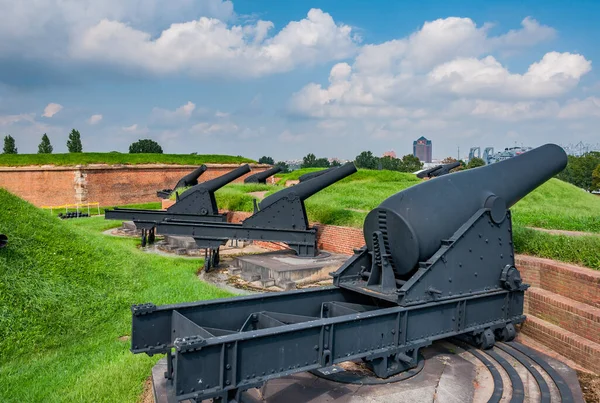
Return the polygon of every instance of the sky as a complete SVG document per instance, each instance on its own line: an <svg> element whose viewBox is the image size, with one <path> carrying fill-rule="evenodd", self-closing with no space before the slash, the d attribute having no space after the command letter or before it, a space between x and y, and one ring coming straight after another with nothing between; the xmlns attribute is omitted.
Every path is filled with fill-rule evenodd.
<svg viewBox="0 0 600 403"><path fill-rule="evenodd" d="M412 141L423 135L433 141L433 158L466 157L470 147L538 146L550 142L559 144L600 143L600 75L596 66L600 58L600 1L485 1L423 0L419 1L347 0L294 1L266 0L227 1L219 0L0 0L0 136L13 135L20 153L36 153L42 134L47 133L56 152L65 152L69 130L80 130L84 151L128 151L129 144L144 137L158 141L166 153L232 154L255 159L267 154L277 160L300 159L309 152L321 157L351 159L366 149L377 155L392 149L400 156L412 152Z"/></svg>

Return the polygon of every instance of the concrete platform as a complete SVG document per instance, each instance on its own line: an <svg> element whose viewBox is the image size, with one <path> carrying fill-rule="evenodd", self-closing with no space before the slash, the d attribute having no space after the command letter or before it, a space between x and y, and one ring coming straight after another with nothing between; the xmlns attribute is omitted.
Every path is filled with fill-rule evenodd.
<svg viewBox="0 0 600 403"><path fill-rule="evenodd" d="M314 258L307 258L297 257L293 251L277 251L251 255L239 256L234 258L233 265L239 270L238 274L246 281L252 282L257 281L263 283L266 288L272 284L284 289L296 288L294 286L330 279L329 273L335 271L348 259L347 255L324 253Z"/></svg>
<svg viewBox="0 0 600 403"><path fill-rule="evenodd" d="M424 358L423 369L407 376L398 375L396 379L390 378L386 384L348 383L336 382L305 372L268 381L262 388L249 390L243 393L241 403L314 403L337 402L407 403L412 402L461 403L467 402L482 403L487 402L494 396L501 402L515 401L532 402L540 401L541 389L547 389L546 396L553 402L567 401L560 393L557 383L571 392L573 402L584 402L575 371L563 363L537 352L561 378L557 382L537 364L523 364L502 349L508 349L504 344L487 352L478 350L474 353L448 341L437 342L421 351ZM152 375L155 403L170 403L175 401L169 399L170 381L165 380L166 360L162 359L153 369ZM487 360L489 365L495 369L502 381L494 380L490 369L480 358ZM538 384L532 375L532 371L539 371L546 386ZM358 366L340 364L336 366L340 372L347 368L351 371ZM513 379L509 376L507 368L514 368L519 380ZM503 367L500 363L503 358L507 367ZM499 361L495 361L492 357L499 357ZM366 382L369 376L364 374Z"/></svg>

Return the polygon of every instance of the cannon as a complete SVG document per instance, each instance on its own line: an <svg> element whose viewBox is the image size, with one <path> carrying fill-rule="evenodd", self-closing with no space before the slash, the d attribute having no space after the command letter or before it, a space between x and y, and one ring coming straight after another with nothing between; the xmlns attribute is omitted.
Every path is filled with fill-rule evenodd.
<svg viewBox="0 0 600 403"><path fill-rule="evenodd" d="M389 197L367 215L363 228L365 245L332 274L333 286L164 306L147 303L132 306L132 353L167 354L167 394L172 401L214 399L221 402L239 402L243 391L263 385L266 381L304 371L313 371L351 360L363 360L378 377L385 379L417 366L419 350L440 339L461 338L483 349L489 349L498 341L512 341L516 335L515 326L525 320L523 313L524 293L530 285L524 284L515 265L510 206L563 169L567 162L566 153L557 145L549 144L505 161L425 181Z"/></svg>
<svg viewBox="0 0 600 403"><path fill-rule="evenodd" d="M226 214L219 213L215 197L215 192L227 184L249 172L250 168L248 164L244 164L236 169L214 179L200 183L186 190L180 195L176 193L176 203L165 210L152 210L121 208L107 209L105 213L105 219L127 221L133 221L137 228L142 230L142 247L148 242L153 244L155 237L155 229L157 224L166 219L177 219L192 222L226 222Z"/></svg>
<svg viewBox="0 0 600 403"><path fill-rule="evenodd" d="M269 169L249 176L245 178L244 183L255 183L266 184L266 179L274 175L282 170L281 166L276 166Z"/></svg>
<svg viewBox="0 0 600 403"><path fill-rule="evenodd" d="M198 179L207 169L206 165L203 164L190 173L181 178L177 183L172 189L164 189L157 191L157 197L164 199L168 199L174 190L186 187L194 186L198 184Z"/></svg>
<svg viewBox="0 0 600 403"><path fill-rule="evenodd" d="M282 190L271 195L262 200L255 208L254 214L239 224L235 223L195 222L172 218L167 219L157 224L156 229L158 234L185 236L194 238L199 248L205 250L205 268L208 272L212 266L219 265L219 246L225 244L229 239L240 240L256 240L286 243L299 256L305 257L318 255L318 249L316 244L317 236L317 230L309 226L304 200L328 186L356 172L356 168L353 163L349 163L310 180Z"/></svg>
<svg viewBox="0 0 600 403"><path fill-rule="evenodd" d="M425 178L431 178L440 176L448 174L451 170L460 166L460 162L457 161L452 163L439 165L429 169L424 170L418 173L417 172L417 177L422 179Z"/></svg>
<svg viewBox="0 0 600 403"><path fill-rule="evenodd" d="M307 173L299 177L299 181L300 183L315 178L331 171L339 167L332 167L330 168L324 169L317 171Z"/></svg>
<svg viewBox="0 0 600 403"><path fill-rule="evenodd" d="M4 234L0 234L0 249L1 249L7 246L8 242L8 237Z"/></svg>

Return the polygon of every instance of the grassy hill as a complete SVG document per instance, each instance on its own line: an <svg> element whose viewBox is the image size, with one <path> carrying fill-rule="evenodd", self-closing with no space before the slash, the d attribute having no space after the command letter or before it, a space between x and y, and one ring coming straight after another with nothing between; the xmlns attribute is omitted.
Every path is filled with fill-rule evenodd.
<svg viewBox="0 0 600 403"><path fill-rule="evenodd" d="M0 232L9 235L9 246L0 250L0 402L7 402L93 402L135 402L141 393L144 381L158 357L135 356L129 352L130 304L145 302L163 304L228 296L225 292L199 281L195 275L202 265L201 261L146 254L136 249L137 240L111 237L76 226L74 221L97 220L105 223L103 217L62 221L0 189Z"/></svg>
<svg viewBox="0 0 600 403"><path fill-rule="evenodd" d="M149 164L201 165L207 163L224 164L229 163L233 164L252 163L257 162L240 156L218 155L160 154L133 154L125 153L112 152L108 153L76 153L54 154L0 154L0 166L56 165L57 166L97 164L121 164L126 165Z"/></svg>

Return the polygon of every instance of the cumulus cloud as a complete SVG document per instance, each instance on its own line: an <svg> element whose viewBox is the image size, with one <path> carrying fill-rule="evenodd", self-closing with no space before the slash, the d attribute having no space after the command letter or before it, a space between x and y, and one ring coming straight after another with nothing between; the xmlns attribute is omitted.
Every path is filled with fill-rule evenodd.
<svg viewBox="0 0 600 403"><path fill-rule="evenodd" d="M44 109L44 111L42 115L44 117L51 118L63 109L63 106L59 104L55 103L49 103Z"/></svg>
<svg viewBox="0 0 600 403"><path fill-rule="evenodd" d="M238 77L254 77L290 70L299 65L311 65L320 62L348 57L354 53L357 39L349 26L336 23L330 15L318 9L311 9L304 20L290 22L271 38L268 33L275 25L267 21L258 21L254 24L230 26L223 21L213 18L202 17L197 20L174 24L155 37L149 32L137 29L123 22L105 19L71 39L70 54L73 58L129 68L143 69L152 73L163 74L183 72L195 75L226 75Z"/></svg>
<svg viewBox="0 0 600 403"><path fill-rule="evenodd" d="M174 110L170 110L157 107L153 108L152 113L153 118L160 121L177 120L187 119L191 117L196 107L195 103L188 101L187 103L179 107Z"/></svg>
<svg viewBox="0 0 600 403"><path fill-rule="evenodd" d="M355 118L390 119L406 118L415 121L426 119L430 122L443 112L447 117L452 112L470 116L486 116L495 117L509 114L513 116L539 116L539 105L525 100L559 97L575 88L583 76L591 70L591 62L581 55L567 52L547 52L540 61L531 64L524 74L512 73L492 55L480 57L485 52L535 44L552 37L555 31L530 18L523 19L521 30L514 30L502 35L489 37L487 24L479 28L471 19L452 17L425 23L421 29L405 38L391 40L381 44L364 46L351 64L345 62L334 65L329 73L329 85L310 83L291 97L289 107L292 114L316 118L333 119ZM448 101L452 102L453 98L464 101L459 109L454 105L448 109ZM502 102L513 102L508 109ZM439 99L445 99L446 105L440 104Z"/></svg>
<svg viewBox="0 0 600 403"><path fill-rule="evenodd" d="M146 29L154 33L157 27L168 27L171 23L184 22L202 16L217 18L227 22L234 15L232 1L214 0L180 0L176 1L166 0L105 0L101 1L87 0L68 1L58 0L36 0L34 5L22 1L0 0L0 35L3 39L0 43L0 54L19 53L24 48L28 48L28 56L55 57L66 54L69 43L82 32L103 20L120 21L140 29Z"/></svg>
<svg viewBox="0 0 600 403"><path fill-rule="evenodd" d="M35 114L16 114L14 115L3 115L5 116L0 115L0 126L8 126L21 122L28 122L33 123L35 119Z"/></svg>
<svg viewBox="0 0 600 403"><path fill-rule="evenodd" d="M512 74L492 56L488 56L482 59L457 59L438 66L429 73L430 83L458 95L468 95L502 97L529 98L550 97L562 95L577 86L581 77L591 70L591 62L578 54L551 52L544 55L541 61L532 64L525 74Z"/></svg>
<svg viewBox="0 0 600 403"><path fill-rule="evenodd" d="M95 114L91 116L88 121L89 124L94 125L98 123L103 120L103 115L99 114Z"/></svg>

